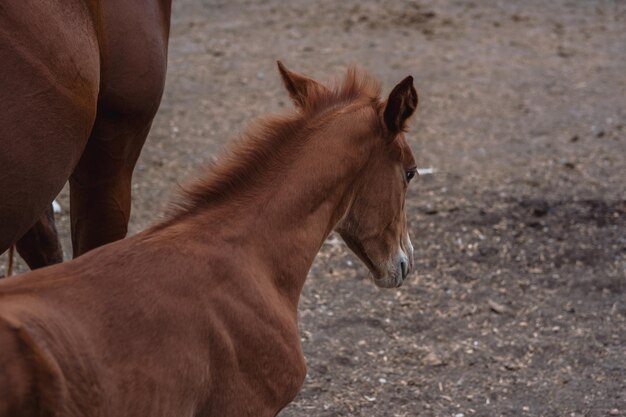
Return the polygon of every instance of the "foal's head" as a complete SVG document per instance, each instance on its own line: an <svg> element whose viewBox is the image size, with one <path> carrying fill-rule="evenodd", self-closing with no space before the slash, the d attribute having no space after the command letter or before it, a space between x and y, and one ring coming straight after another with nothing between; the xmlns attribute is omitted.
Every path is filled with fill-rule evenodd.
<svg viewBox="0 0 626 417"><path fill-rule="evenodd" d="M413 248L408 234L406 216L404 211L405 195L410 181L416 174L415 159L404 135L407 121L417 107L418 100L412 77L407 77L396 85L385 102L379 99L377 86L372 88L372 83L362 82L360 88L370 90L358 92L359 82L354 79L355 73L351 72L343 86L334 92L306 77L289 71L279 63L279 67L284 83L297 106L306 111L307 107L316 106L311 101L324 96L324 91L328 92L328 97L353 98L352 104L360 102L362 106L354 105L344 109L345 132L351 128L349 113L351 107L356 112L368 111L372 120L371 129L366 129L363 140L371 151L366 153L365 160L347 198L346 211L336 228L349 247L366 265L371 272L376 285L387 288L401 286L413 267ZM362 117L352 117L353 124L362 123ZM363 133L363 126L359 126L358 131Z"/></svg>

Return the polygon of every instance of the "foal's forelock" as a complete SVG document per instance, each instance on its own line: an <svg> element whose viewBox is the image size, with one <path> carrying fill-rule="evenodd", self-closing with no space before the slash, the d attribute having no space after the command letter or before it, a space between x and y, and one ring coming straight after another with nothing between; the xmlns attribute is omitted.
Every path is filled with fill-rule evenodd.
<svg viewBox="0 0 626 417"><path fill-rule="evenodd" d="M379 103L381 90L379 82L364 71L355 67L351 67L343 80L336 80L329 89L321 89L310 96L309 105L310 111L319 112L336 105L341 104L347 105L361 100L375 104Z"/></svg>

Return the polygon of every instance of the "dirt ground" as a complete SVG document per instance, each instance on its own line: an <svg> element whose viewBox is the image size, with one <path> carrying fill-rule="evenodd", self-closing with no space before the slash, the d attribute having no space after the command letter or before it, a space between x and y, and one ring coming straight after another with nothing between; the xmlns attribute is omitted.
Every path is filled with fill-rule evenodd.
<svg viewBox="0 0 626 417"><path fill-rule="evenodd" d="M407 207L416 257L417 276L400 289L381 291L368 281L366 269L334 235L325 244L312 269L300 303L301 336L309 370L302 392L280 417L327 416L626 416L626 2L615 0L498 1L494 0L347 1L226 1L174 0L168 79L164 99L134 176L133 234L157 220L180 183L189 179L253 118L291 105L276 75L275 60L280 59L295 70L323 79L343 74L348 64L357 63L381 78L385 93L404 76L414 74L420 97L419 110L408 136L421 168L434 167L436 174L417 178L409 191ZM58 221L67 252L70 248L67 193L59 198L63 211Z"/></svg>

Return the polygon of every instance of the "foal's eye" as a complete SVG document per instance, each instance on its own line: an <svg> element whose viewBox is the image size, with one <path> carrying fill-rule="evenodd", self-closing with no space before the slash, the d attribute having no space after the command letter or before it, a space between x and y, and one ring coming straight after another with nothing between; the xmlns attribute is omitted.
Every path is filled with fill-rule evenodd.
<svg viewBox="0 0 626 417"><path fill-rule="evenodd" d="M406 173L406 178L407 182L409 182L414 178L417 173L417 171L414 167L413 169L407 170Z"/></svg>

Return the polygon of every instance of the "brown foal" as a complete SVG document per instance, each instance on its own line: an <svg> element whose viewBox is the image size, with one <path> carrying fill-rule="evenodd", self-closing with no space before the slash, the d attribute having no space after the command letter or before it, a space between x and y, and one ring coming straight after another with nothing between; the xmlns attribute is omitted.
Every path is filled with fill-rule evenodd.
<svg viewBox="0 0 626 417"><path fill-rule="evenodd" d="M307 371L300 343L297 315L299 297L313 259L330 232L335 228L370 269L375 283L382 287L400 287L412 268L412 252L404 211L405 191L416 170L413 156L404 136L405 123L417 107L417 95L409 76L395 87L386 101L380 101L378 83L365 74L351 69L343 82L329 88L309 78L289 71L279 63L280 74L299 111L256 123L232 152L185 192L184 200L163 222L135 236L98 248L72 261L4 280L0 285L0 416L192 416L273 417L296 396Z"/></svg>
<svg viewBox="0 0 626 417"><path fill-rule="evenodd" d="M137 159L160 103L165 77L170 14L170 0L106 0L22 0L2 2L0 14L0 253L25 236L16 247L32 268L59 261L57 234L44 212L69 178L71 192L72 242L75 256L126 235L130 209L131 176ZM31 227L31 235L24 236Z"/></svg>

